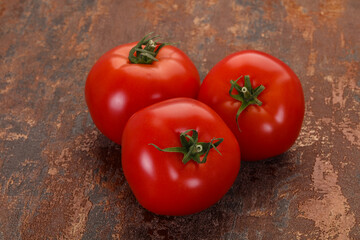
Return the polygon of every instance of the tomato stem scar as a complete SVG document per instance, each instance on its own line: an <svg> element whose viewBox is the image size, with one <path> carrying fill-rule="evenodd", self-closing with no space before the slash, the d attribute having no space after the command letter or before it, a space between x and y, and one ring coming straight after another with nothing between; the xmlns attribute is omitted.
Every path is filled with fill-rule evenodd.
<svg viewBox="0 0 360 240"><path fill-rule="evenodd" d="M159 38L159 35L154 36L150 37L153 33L153 31L145 36L130 50L128 60L129 58L130 63L139 64L151 64L159 59L155 59L161 48L167 45L172 45L172 43L160 43L158 42Z"/></svg>
<svg viewBox="0 0 360 240"><path fill-rule="evenodd" d="M193 160L198 163L201 164L206 162L209 151L213 148L221 155L217 148L217 146L225 139L221 138L214 138L209 142L198 142L198 133L195 129L190 129L185 131L180 134L180 141L182 145L181 147L171 147L163 149L160 148L153 143L148 144L154 146L157 150L165 152L175 152L184 154L182 161L185 164L191 160ZM200 156L205 155L201 161ZM187 133L192 132L192 137Z"/></svg>
<svg viewBox="0 0 360 240"><path fill-rule="evenodd" d="M243 77L241 76L235 80L236 81L232 80L230 82L231 86L229 91L229 95L236 100L240 102L241 102L241 104L236 114L236 121L239 131L241 131L239 126L238 119L241 113L250 105L255 104L259 106L263 103L259 100L257 98L261 92L266 88L262 85L258 86L254 90L251 84L249 75L244 76L244 85L242 88L237 82ZM237 91L237 95L232 93L234 89Z"/></svg>
<svg viewBox="0 0 360 240"><path fill-rule="evenodd" d="M198 152L198 153L202 151L203 149L202 145L198 144L197 146L196 144L196 152Z"/></svg>

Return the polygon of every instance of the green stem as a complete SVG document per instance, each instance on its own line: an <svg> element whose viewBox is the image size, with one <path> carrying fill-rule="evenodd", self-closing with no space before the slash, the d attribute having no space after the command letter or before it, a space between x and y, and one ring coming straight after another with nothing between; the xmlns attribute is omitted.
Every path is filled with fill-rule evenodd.
<svg viewBox="0 0 360 240"><path fill-rule="evenodd" d="M247 74L244 78L244 85L242 88L237 82L240 80L242 76L240 76L237 80L233 81L233 80L230 81L231 87L229 91L230 96L236 100L241 102L241 105L238 110L236 116L236 122L239 130L240 132L240 127L238 121L238 119L241 113L250 105L254 104L260 106L262 105L262 102L258 99L257 98L259 95L265 88L263 85L261 85L254 89L253 88L250 81L250 78ZM235 94L232 93L234 89L238 92Z"/></svg>
<svg viewBox="0 0 360 240"><path fill-rule="evenodd" d="M130 50L128 60L129 58L130 63L139 64L151 64L155 61L159 61L156 57L161 48L167 45L171 45L171 43L159 43L155 40L159 37L158 35L151 37L150 36L154 33L151 32L144 37Z"/></svg>
<svg viewBox="0 0 360 240"><path fill-rule="evenodd" d="M154 144L148 144L153 146L160 151L167 152L176 152L184 154L182 161L185 164L191 160L193 160L200 164L206 162L209 151L213 148L221 155L217 148L217 147L223 140L223 138L214 138L209 142L198 142L198 133L195 129L190 129L185 131L180 134L180 141L182 145L181 147L173 147L162 149ZM205 155L201 161L200 156ZM192 137L187 133L192 132Z"/></svg>

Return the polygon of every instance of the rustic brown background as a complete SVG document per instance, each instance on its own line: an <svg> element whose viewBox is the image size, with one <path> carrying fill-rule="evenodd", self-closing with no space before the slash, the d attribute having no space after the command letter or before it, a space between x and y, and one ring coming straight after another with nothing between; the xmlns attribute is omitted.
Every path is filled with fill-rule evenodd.
<svg viewBox="0 0 360 240"><path fill-rule="evenodd" d="M197 1L193 0L125 0L121 1L103 0L73 1L23 0L0 1L0 239L360 239L360 80L359 76L360 0L276 0L272 1L222 0ZM195 215L184 217L157 216L144 210L135 200L121 170L121 148L102 135L93 124L84 101L84 86L87 74L94 63L104 52L120 44L137 40L150 31L155 31L169 41L178 42L178 47L188 54L199 70L202 80L214 64L230 53L245 49L255 49L267 52L286 62L302 80L306 103L306 113L301 134L295 145L287 152L276 158L256 163L244 163L235 184L222 200L209 209Z"/></svg>

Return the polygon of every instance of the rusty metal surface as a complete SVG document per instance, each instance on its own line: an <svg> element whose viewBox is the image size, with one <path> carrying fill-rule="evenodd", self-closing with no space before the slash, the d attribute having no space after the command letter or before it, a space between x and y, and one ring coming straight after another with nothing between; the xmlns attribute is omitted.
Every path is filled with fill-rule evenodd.
<svg viewBox="0 0 360 240"><path fill-rule="evenodd" d="M360 80L359 75L360 1L354 0L305 1L297 0L254 1L250 0L209 1L181 0L154 1L150 0L26 1L0 1L0 239L360 239ZM165 217L146 212L135 200L121 170L121 148L99 133L92 122L85 104L83 91L87 73L98 57L116 45L137 40L149 31L155 31L168 40L179 43L178 47L188 54L199 70L202 79L215 63L230 53L245 49L255 49L267 52L286 62L299 77L303 85L306 103L306 114L301 134L295 145L287 152L276 158L256 163L244 163L235 184L220 202L199 214L183 217Z"/></svg>

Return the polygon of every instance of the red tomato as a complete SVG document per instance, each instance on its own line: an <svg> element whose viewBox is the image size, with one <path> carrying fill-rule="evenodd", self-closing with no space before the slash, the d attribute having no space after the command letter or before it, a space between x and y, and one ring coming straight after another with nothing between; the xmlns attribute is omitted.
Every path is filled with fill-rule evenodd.
<svg viewBox="0 0 360 240"><path fill-rule="evenodd" d="M186 215L198 212L209 207L218 201L228 190L232 185L238 173L240 166L240 151L235 136L219 116L209 107L195 99L185 98L175 98L158 103L143 109L134 114L127 123L123 135L122 144L122 166L124 174L135 196L140 204L148 210L158 214L167 215ZM190 138L180 139L180 134L187 134L194 139L198 138L197 144L190 144ZM194 150L190 150L191 159L184 157L192 145ZM207 148L211 141L217 147ZM159 148L171 151L167 152L160 151ZM175 148L179 152L172 152Z"/></svg>
<svg viewBox="0 0 360 240"><path fill-rule="evenodd" d="M246 161L254 161L264 159L278 155L286 151L293 145L299 134L304 116L304 97L301 83L295 74L288 66L278 59L265 53L247 50L235 53L228 56L214 66L203 81L199 92L198 99L213 108L224 120L236 136L241 149L242 159ZM250 104L240 113L239 113L245 105L248 101ZM244 79L247 78L251 79L246 86ZM251 93L258 96L251 99ZM243 91L248 92L245 97ZM233 82L238 79L237 83ZM243 103L239 100L244 100ZM229 92L231 89L231 96Z"/></svg>
<svg viewBox="0 0 360 240"><path fill-rule="evenodd" d="M159 44L154 43L153 51L159 50L158 53L151 55L159 60L151 63L152 60L148 58L145 64L140 64L131 63L128 57L131 49L135 47L138 43L134 42L116 47L103 55L92 68L87 78L85 89L86 102L93 120L98 129L105 135L116 143L121 144L121 138L124 126L131 115L142 108L163 100L178 97L185 97L196 98L200 85L200 81L198 72L191 60L178 48L171 46L163 46L159 49ZM139 48L144 48L142 43L147 43L145 37L140 44ZM132 58L139 56L140 52L132 53Z"/></svg>

